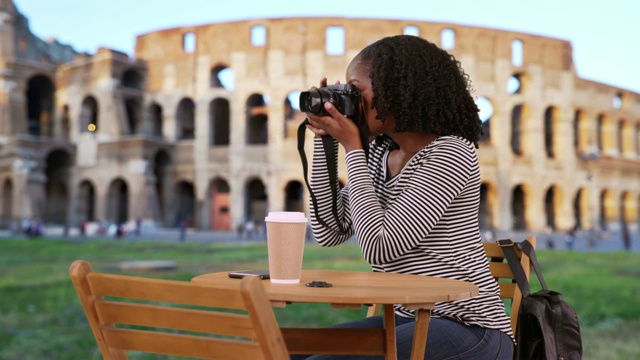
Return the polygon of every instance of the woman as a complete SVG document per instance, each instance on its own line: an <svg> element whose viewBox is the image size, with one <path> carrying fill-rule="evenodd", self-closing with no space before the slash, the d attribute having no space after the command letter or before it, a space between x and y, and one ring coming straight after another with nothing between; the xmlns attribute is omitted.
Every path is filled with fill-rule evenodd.
<svg viewBox="0 0 640 360"><path fill-rule="evenodd" d="M324 106L330 116L310 116L308 128L316 134L311 186L318 200L318 215L311 209L311 222L315 237L322 246L334 246L344 243L355 233L364 256L376 271L435 276L470 281L479 287L479 295L471 299L437 304L432 313L425 355L431 359L512 359L513 337L497 284L490 274L479 231L478 216L481 182L476 150L481 130L478 109L471 96L469 79L454 57L435 45L419 37L402 35L384 38L366 47L352 60L346 72L347 82L356 86L360 91L369 133L375 137L366 158L357 126L329 103ZM345 148L349 185L339 190L338 220L333 216L329 175L320 136L329 135ZM414 313L396 304L398 359L409 359L414 325ZM338 326L343 327L382 327L382 317L378 316ZM313 356L312 359L370 359L376 357L354 356ZM336 221L341 221L348 233L340 232ZM322 226L317 220L322 217L327 226ZM326 87L326 78L320 84Z"/></svg>

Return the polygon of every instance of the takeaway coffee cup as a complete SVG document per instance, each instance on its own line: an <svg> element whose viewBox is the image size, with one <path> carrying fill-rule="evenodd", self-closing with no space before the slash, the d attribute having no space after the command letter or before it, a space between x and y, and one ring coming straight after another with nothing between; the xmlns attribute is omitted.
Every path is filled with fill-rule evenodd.
<svg viewBox="0 0 640 360"><path fill-rule="evenodd" d="M270 212L265 219L267 229L268 259L270 278L271 283L294 284L299 283L301 274L307 220L303 212Z"/></svg>

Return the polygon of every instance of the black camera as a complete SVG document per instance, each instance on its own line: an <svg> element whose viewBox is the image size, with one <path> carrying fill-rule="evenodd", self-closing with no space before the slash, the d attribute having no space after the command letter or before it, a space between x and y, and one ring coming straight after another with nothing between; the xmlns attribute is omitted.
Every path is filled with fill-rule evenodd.
<svg viewBox="0 0 640 360"><path fill-rule="evenodd" d="M324 104L328 102L332 104L344 115L352 120L356 118L359 112L361 93L354 84L339 84L337 85L330 85L318 88L313 87L307 91L301 92L299 100L300 111L320 116L325 115L329 115L324 108Z"/></svg>

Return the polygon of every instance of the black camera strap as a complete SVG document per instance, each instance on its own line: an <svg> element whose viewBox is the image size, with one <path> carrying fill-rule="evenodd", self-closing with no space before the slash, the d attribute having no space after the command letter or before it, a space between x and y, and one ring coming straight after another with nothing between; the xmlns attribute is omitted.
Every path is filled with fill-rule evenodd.
<svg viewBox="0 0 640 360"><path fill-rule="evenodd" d="M333 138L329 135L325 135L321 137L326 159L326 164L329 174L329 182L331 191L332 203L332 214L338 226L338 233L342 235L346 234L347 232L339 218L338 211L338 188L339 186L337 172L337 155L333 143ZM317 199L310 186L308 178L308 163L304 147L306 125L310 123L307 117L300 125L297 132L298 147L298 151L300 155L305 183L310 196L317 221L323 226L329 228L329 226L320 216L317 203ZM368 159L369 147L368 149L369 142L368 129L364 115L362 105L358 108L357 123L363 148Z"/></svg>

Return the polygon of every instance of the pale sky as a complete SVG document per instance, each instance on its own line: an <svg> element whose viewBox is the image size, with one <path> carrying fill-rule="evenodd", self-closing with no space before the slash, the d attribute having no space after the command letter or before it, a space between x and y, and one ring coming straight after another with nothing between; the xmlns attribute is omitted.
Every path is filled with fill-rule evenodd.
<svg viewBox="0 0 640 360"><path fill-rule="evenodd" d="M29 19L31 30L42 38L56 37L60 42L71 44L76 50L92 53L102 46L133 54L136 35L167 28L257 18L269 18L303 16L327 16L364 17L443 22L508 30L552 37L572 41L575 68L581 78L592 80L640 93L640 0L398 0L388 1L366 0L320 1L304 0L47 0L13 0L19 10Z"/></svg>

